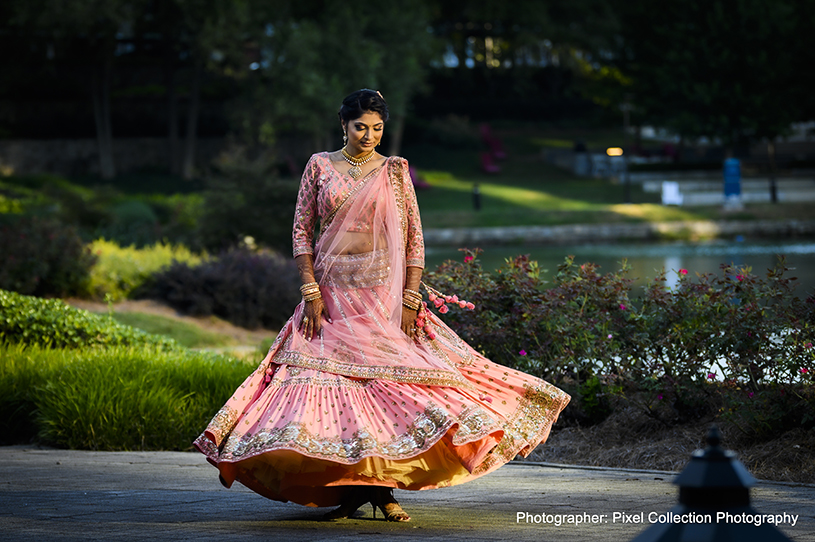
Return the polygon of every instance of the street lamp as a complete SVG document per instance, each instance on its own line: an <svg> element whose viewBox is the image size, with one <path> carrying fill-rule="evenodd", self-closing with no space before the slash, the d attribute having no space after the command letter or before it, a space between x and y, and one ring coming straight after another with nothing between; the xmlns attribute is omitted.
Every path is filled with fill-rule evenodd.
<svg viewBox="0 0 815 542"><path fill-rule="evenodd" d="M672 483L679 486L679 504L665 514L666 522L653 524L630 542L711 542L728 541L751 542L781 542L791 540L772 524L746 521L749 517L755 517L759 515L750 505L749 488L757 482L737 458L735 452L720 448L721 436L719 430L713 425L707 436L708 448L694 452L690 462Z"/></svg>

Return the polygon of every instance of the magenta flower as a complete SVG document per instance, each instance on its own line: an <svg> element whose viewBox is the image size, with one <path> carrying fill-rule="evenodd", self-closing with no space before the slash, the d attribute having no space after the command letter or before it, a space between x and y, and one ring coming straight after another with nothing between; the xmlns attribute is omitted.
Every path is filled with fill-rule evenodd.
<svg viewBox="0 0 815 542"><path fill-rule="evenodd" d="M619 306L620 310L626 310L626 306L624 304L620 304Z"/></svg>
<svg viewBox="0 0 815 542"><path fill-rule="evenodd" d="M658 394L657 398L658 400L662 400L663 399L663 395L662 394Z"/></svg>
<svg viewBox="0 0 815 542"><path fill-rule="evenodd" d="M805 345L806 348L812 348L813 346L811 342L807 342Z"/></svg>
<svg viewBox="0 0 815 542"><path fill-rule="evenodd" d="M466 255L468 256L465 256L464 261L465 263L469 263L469 262L473 261L474 257L470 255Z"/></svg>
<svg viewBox="0 0 815 542"><path fill-rule="evenodd" d="M527 352L523 349L522 348L519 352L519 355L524 356L528 355L527 354Z"/></svg>
<svg viewBox="0 0 815 542"><path fill-rule="evenodd" d="M707 378L711 380L715 379L715 374L713 373L709 373L707 377Z"/></svg>
<svg viewBox="0 0 815 542"><path fill-rule="evenodd" d="M748 393L748 397L753 397L754 393L751 391L749 392Z"/></svg>
<svg viewBox="0 0 815 542"><path fill-rule="evenodd" d="M736 276L736 277L738 281L742 281L744 277L744 276L740 274Z"/></svg>
<svg viewBox="0 0 815 542"><path fill-rule="evenodd" d="M432 332L429 332L428 334L428 338L431 340L435 340L436 336L436 334Z"/></svg>
<svg viewBox="0 0 815 542"><path fill-rule="evenodd" d="M806 374L808 373L808 369L806 368L801 368L800 371L801 374Z"/></svg>
<svg viewBox="0 0 815 542"><path fill-rule="evenodd" d="M686 275L688 274L688 270L686 269L680 269L679 272L682 275Z"/></svg>
<svg viewBox="0 0 815 542"><path fill-rule="evenodd" d="M608 339L612 339L613 338L612 334L608 334L607 337Z"/></svg>

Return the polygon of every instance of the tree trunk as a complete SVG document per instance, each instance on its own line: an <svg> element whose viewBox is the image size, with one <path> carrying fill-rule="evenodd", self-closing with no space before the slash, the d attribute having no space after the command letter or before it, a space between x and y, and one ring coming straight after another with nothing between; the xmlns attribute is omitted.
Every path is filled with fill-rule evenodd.
<svg viewBox="0 0 815 542"><path fill-rule="evenodd" d="M190 91L190 95L186 127L186 136L182 169L182 178L186 180L192 180L194 175L195 157L195 147L197 131L197 124L200 107L200 89L203 70L203 64L199 61L195 61L193 69L193 76Z"/></svg>
<svg viewBox="0 0 815 542"><path fill-rule="evenodd" d="M96 131L100 173L102 179L109 180L115 177L115 167L113 154L110 97L110 92L112 68L112 58L108 57L102 61L102 64L94 67L91 79L91 90Z"/></svg>
<svg viewBox="0 0 815 542"><path fill-rule="evenodd" d="M390 142L388 152L389 156L398 156L400 153L404 130L405 124L405 114L395 114L394 124L390 131Z"/></svg>
<svg viewBox="0 0 815 542"><path fill-rule="evenodd" d="M775 149L775 144L774 139L769 139L767 147L770 168L769 179L770 199L772 203L778 203L776 176Z"/></svg>
<svg viewBox="0 0 815 542"><path fill-rule="evenodd" d="M179 141L178 102L176 84L176 66L174 54L174 49L171 43L168 43L165 61L165 77L167 92L167 121L168 137L169 167L171 174L180 174Z"/></svg>

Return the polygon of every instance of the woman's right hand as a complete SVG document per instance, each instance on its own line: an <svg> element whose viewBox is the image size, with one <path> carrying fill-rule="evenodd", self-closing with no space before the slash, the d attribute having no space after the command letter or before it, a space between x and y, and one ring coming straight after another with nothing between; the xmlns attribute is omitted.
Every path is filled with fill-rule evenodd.
<svg viewBox="0 0 815 542"><path fill-rule="evenodd" d="M315 336L320 334L322 327L322 319L324 315L328 323L333 323L326 309L322 298L318 298L312 301L305 302L301 323L298 327L302 332L306 340L310 341Z"/></svg>

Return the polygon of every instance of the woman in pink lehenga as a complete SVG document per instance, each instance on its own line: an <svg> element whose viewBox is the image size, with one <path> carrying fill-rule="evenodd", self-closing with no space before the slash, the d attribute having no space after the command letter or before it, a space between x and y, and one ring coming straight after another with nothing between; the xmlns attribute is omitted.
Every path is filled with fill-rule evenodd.
<svg viewBox="0 0 815 542"><path fill-rule="evenodd" d="M340 151L314 154L307 164L300 186L293 232L294 254L303 284L303 299L281 331L264 360L227 402L194 444L219 470L222 482L228 487L236 480L268 498L311 506L341 506L325 516L332 519L349 517L366 501L381 509L388 521L410 520L392 496L392 488L416 490L444 487L470 481L499 467L519 454L527 455L545 438L570 397L547 382L492 362L481 356L421 304L419 291L424 260L424 248L417 204L405 159L382 156L376 152L389 111L380 93L365 89L346 97L339 113L347 145ZM315 243L312 235L318 222L320 230Z"/></svg>

